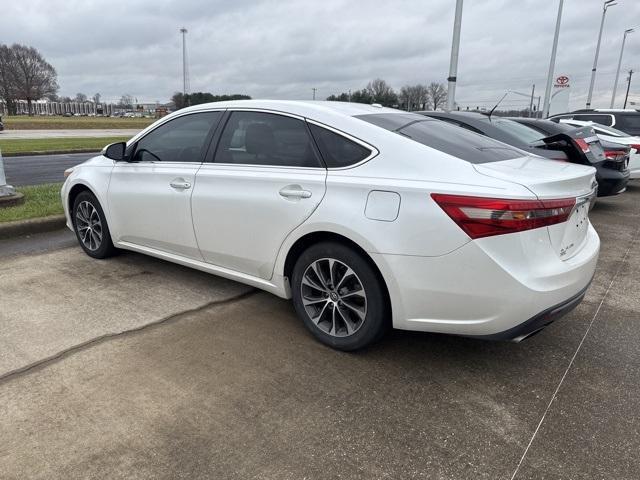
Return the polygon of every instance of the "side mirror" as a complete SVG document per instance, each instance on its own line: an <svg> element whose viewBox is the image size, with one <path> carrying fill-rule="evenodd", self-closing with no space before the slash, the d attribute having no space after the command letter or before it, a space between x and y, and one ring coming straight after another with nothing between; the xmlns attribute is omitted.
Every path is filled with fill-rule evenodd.
<svg viewBox="0 0 640 480"><path fill-rule="evenodd" d="M110 159L117 161L121 161L125 159L126 142L116 142L118 143L113 143L106 146L102 151L102 155Z"/></svg>

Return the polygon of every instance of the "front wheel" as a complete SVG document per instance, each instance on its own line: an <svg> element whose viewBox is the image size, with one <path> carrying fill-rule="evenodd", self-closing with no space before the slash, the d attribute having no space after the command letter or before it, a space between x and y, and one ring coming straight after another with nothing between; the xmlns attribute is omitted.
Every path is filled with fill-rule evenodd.
<svg viewBox="0 0 640 480"><path fill-rule="evenodd" d="M86 254L94 258L101 259L106 258L115 254L116 250L112 242L105 215L95 195L88 191L83 191L77 195L74 201L72 212L72 219L75 232L79 242Z"/></svg>
<svg viewBox="0 0 640 480"><path fill-rule="evenodd" d="M360 253L340 243L325 242L309 247L298 259L294 267L292 277L292 287L293 301L296 311L312 334L323 343L340 350L349 351L362 348L379 339L388 327L388 311L386 297L382 283L373 267Z"/></svg>

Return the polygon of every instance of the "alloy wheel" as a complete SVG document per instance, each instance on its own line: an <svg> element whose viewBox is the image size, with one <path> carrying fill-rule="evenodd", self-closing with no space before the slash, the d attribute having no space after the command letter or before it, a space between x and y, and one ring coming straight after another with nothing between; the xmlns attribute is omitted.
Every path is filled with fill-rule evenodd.
<svg viewBox="0 0 640 480"><path fill-rule="evenodd" d="M332 258L323 258L315 261L306 268L301 281L301 298L305 311L313 323L323 332L336 337L344 337L352 335L361 328L365 320L367 312L367 297L362 283L354 271L347 264Z"/></svg>
<svg viewBox="0 0 640 480"><path fill-rule="evenodd" d="M90 202L85 200L78 204L75 217L76 223L76 229L79 237L85 247L93 252L101 246L103 234L102 223L100 216L97 210Z"/></svg>

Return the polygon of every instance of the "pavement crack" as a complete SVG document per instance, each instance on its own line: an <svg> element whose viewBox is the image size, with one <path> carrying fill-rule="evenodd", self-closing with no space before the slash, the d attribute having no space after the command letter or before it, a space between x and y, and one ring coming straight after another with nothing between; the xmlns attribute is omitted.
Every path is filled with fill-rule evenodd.
<svg viewBox="0 0 640 480"><path fill-rule="evenodd" d="M186 315L193 314L207 309L213 307L236 303L244 299L257 293L257 289L252 288L250 290L223 300L215 300L195 308L186 310L169 315L137 327L117 332L104 334L89 340L64 349L56 353L19 368L4 373L0 375L0 386L12 380L40 370L65 359L73 355L115 339L123 338L176 322Z"/></svg>
<svg viewBox="0 0 640 480"><path fill-rule="evenodd" d="M539 431L567 376L598 315L614 283L618 277L624 265L629 254L637 240L640 233L640 227L638 227L635 232L628 247L619 263L617 268L584 334L562 376L551 398L546 407L540 420L527 445L513 473L509 480L514 480L522 465Z"/></svg>

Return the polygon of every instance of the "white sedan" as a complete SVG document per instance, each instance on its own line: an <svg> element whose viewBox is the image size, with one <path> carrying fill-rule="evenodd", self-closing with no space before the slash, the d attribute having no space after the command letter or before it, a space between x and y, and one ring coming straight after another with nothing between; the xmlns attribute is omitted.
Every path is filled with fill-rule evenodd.
<svg viewBox="0 0 640 480"><path fill-rule="evenodd" d="M636 136L631 136L624 132L611 127L595 123L570 119L561 119L559 121L566 124L577 127L584 126L592 126L596 134L600 139L615 143L621 144L630 147L629 161L630 179L640 179L640 137Z"/></svg>
<svg viewBox="0 0 640 480"><path fill-rule="evenodd" d="M581 302L594 273L601 243L587 216L596 188L593 167L542 159L467 130L423 116L380 107L348 103L251 100L208 104L185 108L159 120L126 143L110 144L100 155L66 172L62 195L68 225L88 256L103 259L124 248L242 282L292 300L297 313L316 339L343 351L360 348L380 338L388 327L496 339L523 340Z"/></svg>

